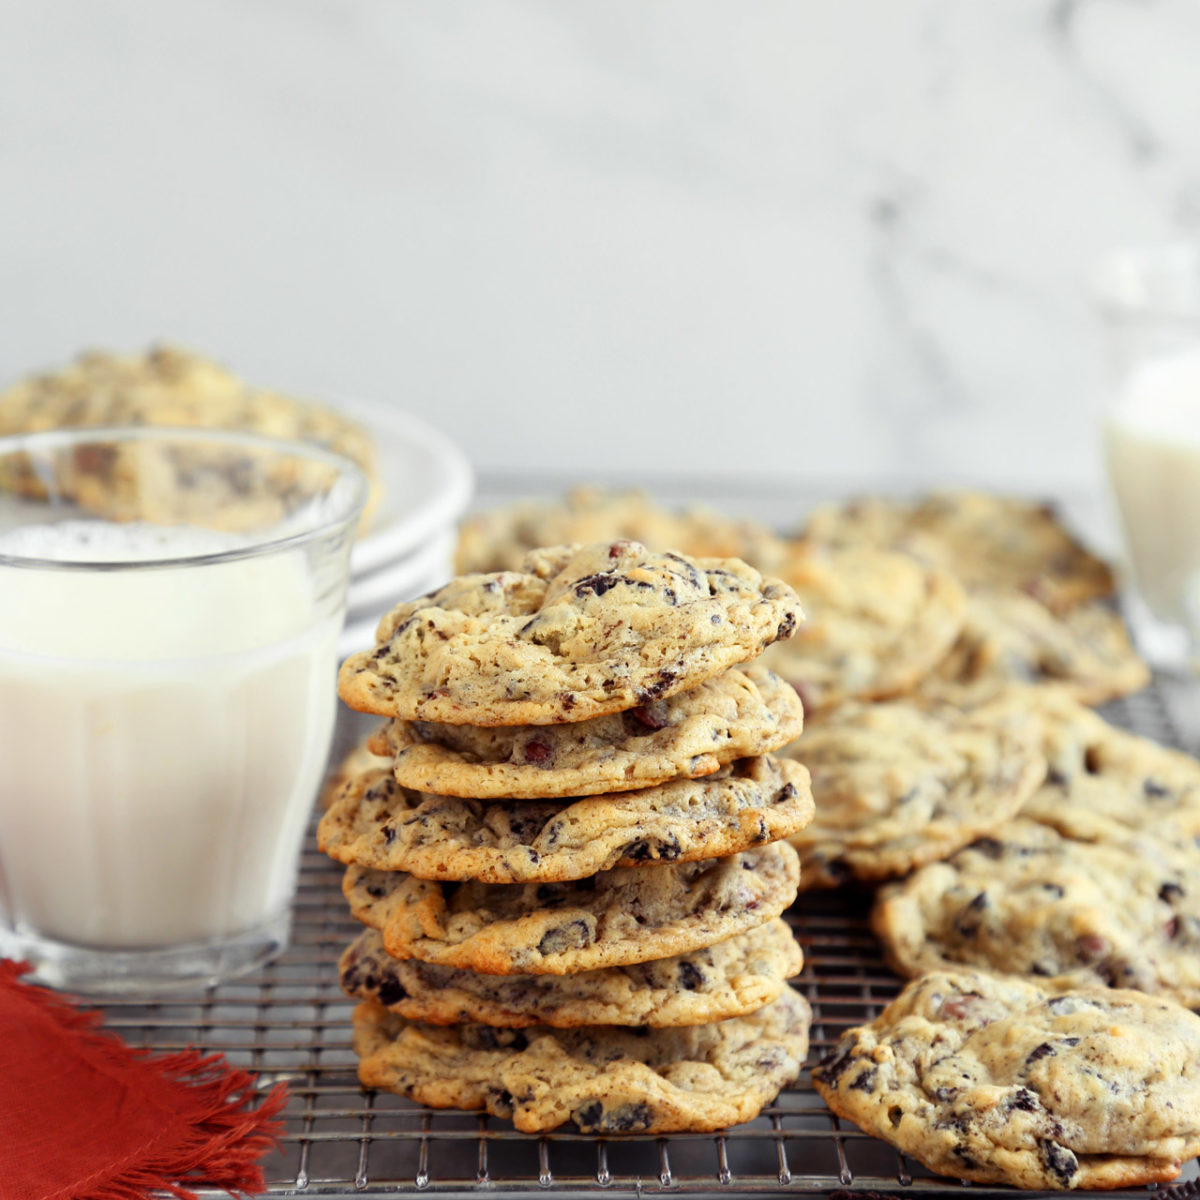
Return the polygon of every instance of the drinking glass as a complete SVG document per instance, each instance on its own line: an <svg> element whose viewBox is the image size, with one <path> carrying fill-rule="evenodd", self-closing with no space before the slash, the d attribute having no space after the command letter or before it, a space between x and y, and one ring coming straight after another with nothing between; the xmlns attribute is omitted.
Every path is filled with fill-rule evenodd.
<svg viewBox="0 0 1200 1200"><path fill-rule="evenodd" d="M136 993L211 983L257 966L286 945L301 847L330 746L335 715L336 640L343 620L350 548L368 489L358 467L318 448L235 433L140 428L59 431L0 439L0 954L30 960L40 981L92 993Z"/></svg>
<svg viewBox="0 0 1200 1200"><path fill-rule="evenodd" d="M1151 249L1124 250L1111 256L1096 274L1095 291L1112 367L1112 385L1104 423L1104 444L1108 476L1123 530L1125 549L1134 588L1128 603L1134 635L1142 654L1158 668L1181 673L1195 657L1200 631L1200 245L1182 244Z"/></svg>

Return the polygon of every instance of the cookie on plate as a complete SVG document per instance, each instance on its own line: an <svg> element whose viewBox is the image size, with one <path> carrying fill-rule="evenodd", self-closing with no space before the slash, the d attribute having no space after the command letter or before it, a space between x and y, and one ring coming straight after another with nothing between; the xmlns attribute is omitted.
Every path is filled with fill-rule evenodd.
<svg viewBox="0 0 1200 1200"><path fill-rule="evenodd" d="M752 1014L710 1024L664 1029L634 1030L611 1027L498 1029L485 1025L438 1026L413 1024L375 1004L361 1004L354 1013L354 1046L360 1057L359 1077L364 1086L394 1092L431 1106L480 1110L511 1120L520 1132L545 1132L571 1121L583 1132L604 1134L714 1131L752 1118L800 1073L807 1051L811 1013L804 999L787 987L776 1000Z"/></svg>
<svg viewBox="0 0 1200 1200"><path fill-rule="evenodd" d="M388 954L490 974L565 974L686 954L750 930L781 914L795 898L800 874L796 852L782 842L721 859L609 870L580 881L532 885L446 884L421 880L401 872L383 872L351 865L344 878L343 889L356 920L382 932Z"/></svg>
<svg viewBox="0 0 1200 1200"><path fill-rule="evenodd" d="M423 794L402 787L387 768L377 768L350 781L319 823L318 848L337 860L385 871L403 871L423 879L510 884L575 880L617 867L690 861L727 855L775 841L799 830L812 818L813 808L807 771L802 765L766 756L740 760L701 780L679 780L646 789L556 801L488 801Z"/></svg>
<svg viewBox="0 0 1200 1200"><path fill-rule="evenodd" d="M1053 978L1065 984L1123 987L1171 997L1190 1006L1200 1006L1200 854L1194 844L1180 847L1160 838L1112 826L1103 840L1083 840L1067 836L1044 824L1019 818L994 834L977 840L945 861L922 868L907 879L880 889L871 918L889 963L903 976L959 967L984 968L1003 974Z"/></svg>
<svg viewBox="0 0 1200 1200"><path fill-rule="evenodd" d="M1060 613L1081 602L1110 595L1115 589L1110 566L1090 552L1062 525L1051 506L1021 499L963 491L948 491L913 500L866 498L821 508L811 516L802 535L804 540L830 544L905 550L928 564L951 571L967 588L1024 592Z"/></svg>
<svg viewBox="0 0 1200 1200"><path fill-rule="evenodd" d="M753 1012L778 998L786 980L800 972L803 954L783 919L773 919L751 931L686 955L567 975L488 975L389 956L377 931L367 930L341 955L340 974L343 989L354 999L373 1001L407 1019L433 1024L478 1023L501 1027L544 1025L568 1028L587 1025L660 1027L705 1024Z"/></svg>
<svg viewBox="0 0 1200 1200"><path fill-rule="evenodd" d="M812 823L790 838L802 860L801 888L836 886L850 879L870 882L903 874L926 863L942 859L978 836L1009 821L1046 775L1037 724L1014 705L985 704L966 709L898 700L880 704L844 704L810 725L799 741L785 751L810 767L816 815Z"/></svg>
<svg viewBox="0 0 1200 1200"><path fill-rule="evenodd" d="M757 657L771 642L790 636L803 615L793 589L734 560L689 560L676 554L651 552L635 542L554 547L530 553L520 571L461 577L435 592L394 608L379 624L376 649L352 655L341 667L338 693L352 708L405 719L481 726L571 723L640 706L695 687L735 665Z"/></svg>
<svg viewBox="0 0 1200 1200"><path fill-rule="evenodd" d="M966 702L1008 682L1058 685L1084 704L1097 704L1138 691L1150 681L1150 670L1133 648L1120 615L1104 603L1080 604L1057 616L1037 600L1017 592L979 591L970 594L963 631L948 655L919 686L923 693L953 702Z"/></svg>
<svg viewBox="0 0 1200 1200"><path fill-rule="evenodd" d="M834 1112L939 1173L962 1179L1036 1189L1132 1187L1177 1178L1181 1162L1200 1153L1200 1017L1171 1002L1130 991L1093 989L1063 991L980 973L934 973L910 985L872 1023L849 1030L811 1073L814 1087Z"/></svg>
<svg viewBox="0 0 1200 1200"><path fill-rule="evenodd" d="M794 688L756 662L743 668L732 668L694 688L620 713L559 725L481 727L395 720L374 746L394 756L396 778L407 787L439 794L480 798L507 797L535 798L601 794L709 775L734 759L767 753L798 737L803 727L803 708Z"/></svg>
<svg viewBox="0 0 1200 1200"><path fill-rule="evenodd" d="M576 487L563 497L530 500L472 516L461 526L455 566L460 575L518 569L523 557L536 547L629 539L656 551L674 551L692 557L738 558L763 571L773 572L787 553L786 543L768 528L751 520L733 519L702 506L673 511L656 502L647 492L636 490L612 491L590 486Z"/></svg>
<svg viewBox="0 0 1200 1200"><path fill-rule="evenodd" d="M319 445L353 460L368 474L374 501L380 493L373 444L365 431L343 414L321 405L249 386L219 365L178 348L159 346L139 355L122 356L104 352L88 352L61 370L28 378L0 393L0 434L28 433L61 428L155 426L248 432ZM279 518L280 514L258 514L248 510L226 479L228 465L197 448L193 463L151 462L132 445L121 455L76 461L75 489L87 507L127 520L145 516L140 502L158 474L195 467L197 511L211 514L224 507L224 528L250 528L256 522Z"/></svg>
<svg viewBox="0 0 1200 1200"><path fill-rule="evenodd" d="M806 711L831 707L849 699L879 699L908 691L948 653L963 626L967 603L962 586L945 571L927 569L909 557L868 548L840 549L812 548L793 554L779 573L797 592L807 620L791 639L768 649L765 661L800 690Z"/></svg>

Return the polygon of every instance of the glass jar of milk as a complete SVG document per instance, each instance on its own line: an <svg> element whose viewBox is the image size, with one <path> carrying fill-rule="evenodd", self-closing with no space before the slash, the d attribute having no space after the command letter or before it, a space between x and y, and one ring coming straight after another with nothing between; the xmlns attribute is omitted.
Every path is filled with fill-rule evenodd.
<svg viewBox="0 0 1200 1200"><path fill-rule="evenodd" d="M329 749L335 714L336 640L343 618L349 552L367 488L355 466L321 450L246 435L140 429L64 431L0 439L0 954L32 960L41 981L78 990L133 992L214 981L256 966L285 945L302 841Z"/></svg>
<svg viewBox="0 0 1200 1200"><path fill-rule="evenodd" d="M1200 639L1200 246L1177 246L1115 254L1100 271L1097 291L1115 371L1115 385L1103 430L1108 472L1123 527L1127 556L1136 592L1129 600L1134 631L1141 652L1158 667L1178 671L1195 659Z"/></svg>

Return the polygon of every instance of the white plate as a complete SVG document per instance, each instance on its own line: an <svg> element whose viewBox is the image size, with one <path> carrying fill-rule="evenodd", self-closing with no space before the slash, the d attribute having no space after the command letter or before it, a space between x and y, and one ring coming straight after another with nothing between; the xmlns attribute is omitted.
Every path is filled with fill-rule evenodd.
<svg viewBox="0 0 1200 1200"><path fill-rule="evenodd" d="M383 494L366 534L357 541L350 554L352 579L397 560L458 520L470 500L474 485L473 471L463 452L449 439L411 414L378 403L337 396L328 398L328 402L362 424L375 442Z"/></svg>
<svg viewBox="0 0 1200 1200"><path fill-rule="evenodd" d="M347 592L347 621L354 622L365 616L375 619L397 603L422 593L413 587L430 579L436 581L429 586L437 586L448 581L453 573L453 554L457 539L457 529L450 527L437 534L427 543L398 561L352 579Z"/></svg>

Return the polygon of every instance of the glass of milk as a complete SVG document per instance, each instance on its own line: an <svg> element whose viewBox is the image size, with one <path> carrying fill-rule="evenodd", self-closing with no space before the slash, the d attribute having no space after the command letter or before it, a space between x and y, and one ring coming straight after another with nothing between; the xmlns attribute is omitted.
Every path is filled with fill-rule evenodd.
<svg viewBox="0 0 1200 1200"><path fill-rule="evenodd" d="M31 960L42 982L89 992L134 993L211 983L260 964L286 944L302 841L331 742L336 702L336 640L343 620L349 553L366 494L365 478L349 461L302 444L207 431L129 429L63 431L0 439L0 955Z"/></svg>
<svg viewBox="0 0 1200 1200"><path fill-rule="evenodd" d="M1135 592L1130 598L1131 620L1140 651L1155 665L1166 670L1184 671L1200 645L1200 245L1179 245L1150 250L1127 250L1114 255L1103 265L1097 280L1097 293L1112 358L1115 385L1105 420L1104 437L1108 473L1123 528L1125 546Z"/></svg>

